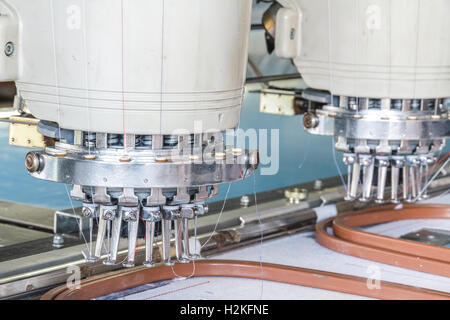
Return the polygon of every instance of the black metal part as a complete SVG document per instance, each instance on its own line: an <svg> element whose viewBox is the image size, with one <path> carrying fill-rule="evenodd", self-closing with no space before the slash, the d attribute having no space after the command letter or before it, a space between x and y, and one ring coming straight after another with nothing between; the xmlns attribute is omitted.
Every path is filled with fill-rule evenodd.
<svg viewBox="0 0 450 320"><path fill-rule="evenodd" d="M60 129L57 123L44 120L41 120L38 125L37 128L38 132L47 137L54 138L52 139L64 140L69 144L73 144L74 142L74 131L70 130L62 129Z"/></svg>
<svg viewBox="0 0 450 320"><path fill-rule="evenodd" d="M145 237L145 233L146 227L145 222L140 219L139 221L138 228L138 233L137 238L143 238ZM128 223L124 223L122 224L121 233L121 237L126 238L128 238ZM160 236L162 232L161 223L160 221L156 222L155 223L155 237Z"/></svg>
<svg viewBox="0 0 450 320"><path fill-rule="evenodd" d="M247 84L254 83L261 83L273 81L288 80L297 79L301 79L301 75L299 73L295 73L293 74L273 75L254 77L247 78L246 82Z"/></svg>

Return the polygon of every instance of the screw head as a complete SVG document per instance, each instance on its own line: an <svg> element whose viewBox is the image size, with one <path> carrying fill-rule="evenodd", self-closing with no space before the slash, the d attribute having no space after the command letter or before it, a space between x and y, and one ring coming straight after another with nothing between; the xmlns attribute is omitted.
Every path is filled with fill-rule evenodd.
<svg viewBox="0 0 450 320"><path fill-rule="evenodd" d="M9 57L10 56L14 53L14 46L13 42L7 42L5 46L4 53L5 51L5 55Z"/></svg>
<svg viewBox="0 0 450 320"><path fill-rule="evenodd" d="M28 171L28 172L32 173L36 172L40 170L42 166L41 160L39 154L38 154L34 152L28 152L25 158L25 165Z"/></svg>
<svg viewBox="0 0 450 320"><path fill-rule="evenodd" d="M112 220L115 215L113 211L111 210L105 210L103 213L103 219L106 220Z"/></svg>
<svg viewBox="0 0 450 320"><path fill-rule="evenodd" d="M137 213L136 210L130 209L128 209L123 211L124 216L123 217L124 221L128 222L132 221L136 221L137 217Z"/></svg>
<svg viewBox="0 0 450 320"><path fill-rule="evenodd" d="M346 165L352 165L354 164L356 159L355 160L355 156L349 155L345 155L343 158L343 163Z"/></svg>
<svg viewBox="0 0 450 320"><path fill-rule="evenodd" d="M162 207L162 218L166 220L174 220L180 217L181 217L180 207L175 205L167 205Z"/></svg>
<svg viewBox="0 0 450 320"><path fill-rule="evenodd" d="M194 214L197 216L201 216L207 214L209 211L209 207L207 205L203 204L197 204L195 207Z"/></svg>
<svg viewBox="0 0 450 320"><path fill-rule="evenodd" d="M194 218L195 214L194 213L195 206L192 204L184 204L186 205L181 205L180 213L182 218L186 219L190 219Z"/></svg>
<svg viewBox="0 0 450 320"><path fill-rule="evenodd" d="M311 129L316 128L319 124L319 120L317 116L312 113L306 113L304 116L303 121L304 127L307 129Z"/></svg>
<svg viewBox="0 0 450 320"><path fill-rule="evenodd" d="M91 209L87 207L83 207L82 210L82 215L87 218L91 217L92 215L92 211Z"/></svg>
<svg viewBox="0 0 450 320"><path fill-rule="evenodd" d="M404 164L404 160L399 159L395 159L393 163L393 167L394 166L398 168L402 168Z"/></svg>
<svg viewBox="0 0 450 320"><path fill-rule="evenodd" d="M361 166L370 166L372 162L372 158L368 157L360 157L359 162Z"/></svg>
<svg viewBox="0 0 450 320"><path fill-rule="evenodd" d="M143 207L142 210L141 216L142 220L147 221L151 221L156 222L161 220L162 214L159 206L155 206L157 207Z"/></svg>

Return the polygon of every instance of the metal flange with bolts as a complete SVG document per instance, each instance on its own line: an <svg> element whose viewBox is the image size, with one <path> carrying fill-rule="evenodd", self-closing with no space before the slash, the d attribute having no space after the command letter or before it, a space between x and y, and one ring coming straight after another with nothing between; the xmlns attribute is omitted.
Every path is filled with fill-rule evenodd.
<svg viewBox="0 0 450 320"><path fill-rule="evenodd" d="M82 214L90 219L90 233L92 233L94 219L98 219L98 230L95 250L92 249L92 234L90 238L89 252L85 255L88 261L95 261L101 258L106 250L106 265L115 265L123 222L128 224L128 255L123 267L133 267L137 242L139 219L145 222L146 267L153 267L153 247L157 221L162 223L163 260L166 265L172 265L170 254L173 223L174 227L176 257L178 262L185 263L196 257L190 253L188 228L191 218L197 223L197 217L209 211L204 202L218 194L218 184L243 179L251 175L258 165L259 159L257 151L247 151L237 148L226 147L219 134L206 134L182 136L146 136L81 133L81 144L71 144L63 139L41 152L29 152L26 157L26 166L31 175L37 178L74 185L70 195L75 200L83 202Z"/></svg>
<svg viewBox="0 0 450 320"><path fill-rule="evenodd" d="M388 201L395 203L402 201L413 202L427 197L426 189L421 189L427 185L429 167L436 162L436 154L442 151L445 144L445 139L450 136L450 120L449 115L450 99L378 99L335 96L333 105L325 105L320 109L312 110L304 116L304 127L313 134L334 136L336 149L343 152L343 163L348 166L347 200L359 200L363 202L369 202L374 198L377 203L384 203ZM388 200L384 190L391 184L390 200ZM315 95L310 93L308 97L313 100ZM377 188L374 196L374 184ZM402 199L398 196L403 192Z"/></svg>

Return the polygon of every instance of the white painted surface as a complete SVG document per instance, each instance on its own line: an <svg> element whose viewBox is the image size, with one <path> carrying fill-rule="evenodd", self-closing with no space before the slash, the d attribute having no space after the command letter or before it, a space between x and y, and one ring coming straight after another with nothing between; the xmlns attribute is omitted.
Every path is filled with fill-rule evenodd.
<svg viewBox="0 0 450 320"><path fill-rule="evenodd" d="M372 275L379 274L381 280L437 290L450 292L450 278L434 275L383 264L338 253L325 248L317 243L314 238L314 232L309 232L264 242L262 246L256 245L233 251L215 256L214 259L225 259L259 261L308 268L358 276L367 278ZM358 296L322 290L257 280L224 278L213 278L180 279L176 281L165 283L156 288L124 297L124 299L262 299L367 299ZM418 219L378 225L365 228L367 231L395 237L426 227L450 230L450 221L439 219ZM450 204L450 195L435 200L431 198L428 202ZM330 215L334 212L334 208L329 205L328 210Z"/></svg>
<svg viewBox="0 0 450 320"><path fill-rule="evenodd" d="M159 1L137 0L123 2L123 11L120 0L32 0L1 0L13 7L20 23L19 44L16 49L20 65L17 86L32 114L37 118L59 122L62 128L98 132L141 134L183 134L210 130L219 131L237 126L240 114L247 62L252 0L171 0Z"/></svg>
<svg viewBox="0 0 450 320"><path fill-rule="evenodd" d="M298 13L297 39L299 43L295 61L305 81L311 88L328 90L337 95L360 97L406 99L441 98L450 96L450 21L448 17L450 10L450 2L446 0L389 0L279 0L282 5ZM283 37L276 40L281 47L290 46L290 33L286 32Z"/></svg>

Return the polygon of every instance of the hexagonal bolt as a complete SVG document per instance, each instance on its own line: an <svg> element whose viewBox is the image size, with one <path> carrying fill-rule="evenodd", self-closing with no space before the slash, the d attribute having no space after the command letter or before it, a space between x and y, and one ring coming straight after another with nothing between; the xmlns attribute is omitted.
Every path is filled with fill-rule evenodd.
<svg viewBox="0 0 450 320"><path fill-rule="evenodd" d="M323 181L319 179L317 180L315 180L314 183L313 187L315 191L316 190L319 191L323 189Z"/></svg>
<svg viewBox="0 0 450 320"><path fill-rule="evenodd" d="M248 207L250 203L250 197L246 195L243 195L240 200L240 205L244 207Z"/></svg>
<svg viewBox="0 0 450 320"><path fill-rule="evenodd" d="M58 248L62 248L64 245L64 239L62 235L60 234L55 234L53 238L53 247Z"/></svg>

